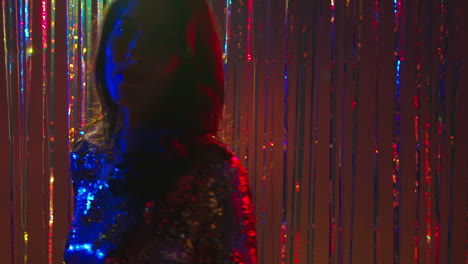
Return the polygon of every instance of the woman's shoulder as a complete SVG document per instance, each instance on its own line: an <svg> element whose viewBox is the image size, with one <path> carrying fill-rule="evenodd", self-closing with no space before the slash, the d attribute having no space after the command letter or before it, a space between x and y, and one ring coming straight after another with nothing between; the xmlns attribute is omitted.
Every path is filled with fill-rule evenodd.
<svg viewBox="0 0 468 264"><path fill-rule="evenodd" d="M201 152L203 152L202 156L204 156L207 163L212 165L217 164L222 164L230 161L236 156L231 150L228 145L216 136L211 135L207 135L207 136L200 138L199 141L203 147L201 148Z"/></svg>
<svg viewBox="0 0 468 264"><path fill-rule="evenodd" d="M229 256L234 253L243 260L242 263L255 263L256 253L255 222L254 207L248 174L241 161L224 143L212 137L210 145L217 154L216 162L212 163L203 178L205 183L198 195L198 201L200 206L196 208L203 212L201 219L202 226L209 226L206 236L215 239L219 239L216 244L219 247L213 248L210 243L202 237L198 242L198 248L209 247L215 249L217 256Z"/></svg>
<svg viewBox="0 0 468 264"><path fill-rule="evenodd" d="M242 164L240 160L231 150L228 145L218 138L213 136L211 136L205 139L205 143L207 155L206 154L207 160L206 164L207 166L205 172L207 172L210 177L210 181L215 182L224 182L230 185L238 185L247 175L247 171Z"/></svg>
<svg viewBox="0 0 468 264"><path fill-rule="evenodd" d="M106 146L103 134L99 128L99 124L95 124L94 126L90 126L83 132L81 137L76 140L72 145L70 156L70 163L72 171L76 170L78 171L83 170L87 168L90 169L100 167L100 163L106 162L111 158L110 151L106 150Z"/></svg>

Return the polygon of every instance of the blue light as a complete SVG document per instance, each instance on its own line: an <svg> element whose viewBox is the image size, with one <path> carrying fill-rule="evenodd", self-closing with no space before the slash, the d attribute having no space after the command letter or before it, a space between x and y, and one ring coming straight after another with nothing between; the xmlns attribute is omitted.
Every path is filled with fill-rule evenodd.
<svg viewBox="0 0 468 264"><path fill-rule="evenodd" d="M96 252L96 256L100 259L103 259L105 256L101 251L97 250Z"/></svg>
<svg viewBox="0 0 468 264"><path fill-rule="evenodd" d="M397 59L396 72L396 83L398 87L397 88L399 87L400 83L400 67L401 63L400 59Z"/></svg>
<svg viewBox="0 0 468 264"><path fill-rule="evenodd" d="M71 166L72 178L76 192L75 198L75 208L73 224L69 234L67 250L65 259L77 257L85 263L100 263L115 250L112 240L100 236L111 225L115 224L115 216L126 212L120 209L122 204L125 204L128 200L121 197L112 197L109 188L108 180L118 177L122 174L120 171L109 171L107 166L102 166L108 162L108 156L102 155L98 155L88 152L82 153L81 152L71 153ZM118 226L123 230L128 229L132 223L124 221ZM116 237L120 235L121 230L116 230ZM89 178L91 174L97 177ZM107 210L111 208L116 210Z"/></svg>
<svg viewBox="0 0 468 264"><path fill-rule="evenodd" d="M94 199L94 195L92 193L88 193L87 197L86 208L84 212L84 214L87 214L88 210L91 208L91 203Z"/></svg>
<svg viewBox="0 0 468 264"><path fill-rule="evenodd" d="M95 250L94 251L91 244L74 244L76 245L71 245L68 247L68 251L84 251L88 254L90 255L94 255L99 259L103 259L105 256L105 254L100 250L99 249Z"/></svg>
<svg viewBox="0 0 468 264"><path fill-rule="evenodd" d="M78 191L77 195L80 196L81 196L86 193L87 190L85 188L81 187L78 189Z"/></svg>

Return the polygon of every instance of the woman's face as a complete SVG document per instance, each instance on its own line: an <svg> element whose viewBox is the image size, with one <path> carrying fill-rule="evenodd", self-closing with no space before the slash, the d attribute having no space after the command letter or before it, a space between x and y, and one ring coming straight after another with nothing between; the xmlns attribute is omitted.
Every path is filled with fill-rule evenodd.
<svg viewBox="0 0 468 264"><path fill-rule="evenodd" d="M182 45L184 41L176 29L175 17L168 1L154 0L130 0L128 5L117 19L107 41L105 48L105 74L107 87L112 98L119 105L132 109L147 110L151 106L161 102L160 100L168 89L168 77L177 67L180 62Z"/></svg>

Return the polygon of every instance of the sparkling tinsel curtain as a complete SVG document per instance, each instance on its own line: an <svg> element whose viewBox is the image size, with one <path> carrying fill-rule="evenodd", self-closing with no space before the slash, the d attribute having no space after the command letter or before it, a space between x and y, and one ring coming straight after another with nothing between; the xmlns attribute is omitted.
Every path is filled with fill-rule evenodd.
<svg viewBox="0 0 468 264"><path fill-rule="evenodd" d="M458 264L467 262L466 233L468 202L468 154L467 21L467 2L460 0L427 1L423 0L210 0L218 23L226 75L226 98L222 136L248 168L256 206L259 263L340 263L355 264L425 263ZM71 143L78 137L94 103L90 68L95 46L97 24L108 0L2 0L2 32L0 73L0 257L2 263L60 263L71 212L71 185L68 173L68 153Z"/></svg>

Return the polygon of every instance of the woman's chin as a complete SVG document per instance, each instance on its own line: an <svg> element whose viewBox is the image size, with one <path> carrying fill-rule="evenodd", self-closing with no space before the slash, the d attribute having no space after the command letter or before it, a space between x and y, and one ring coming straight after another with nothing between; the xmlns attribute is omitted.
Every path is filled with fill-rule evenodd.
<svg viewBox="0 0 468 264"><path fill-rule="evenodd" d="M119 85L117 92L117 96L113 97L113 101L118 105L127 109L133 112L150 111L155 110L157 104L161 99L163 95L159 90L153 89L149 89L147 85L139 85L131 83L126 83L124 82Z"/></svg>
<svg viewBox="0 0 468 264"><path fill-rule="evenodd" d="M141 100L139 100L135 98L130 97L126 96L128 97L120 97L119 99L115 100L114 101L120 106L126 108L132 109L141 107Z"/></svg>
<svg viewBox="0 0 468 264"><path fill-rule="evenodd" d="M133 87L132 85L122 84L119 88L118 93L118 97L113 100L118 104L125 107L129 107L137 105L141 103L145 96L139 95L137 87Z"/></svg>
<svg viewBox="0 0 468 264"><path fill-rule="evenodd" d="M117 105L122 108L127 110L132 116L140 116L140 118L147 117L148 117L153 113L155 109L153 109L152 105L148 101L148 97L140 98L142 97L127 96L123 96L118 99L119 100L114 100Z"/></svg>

